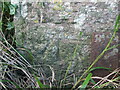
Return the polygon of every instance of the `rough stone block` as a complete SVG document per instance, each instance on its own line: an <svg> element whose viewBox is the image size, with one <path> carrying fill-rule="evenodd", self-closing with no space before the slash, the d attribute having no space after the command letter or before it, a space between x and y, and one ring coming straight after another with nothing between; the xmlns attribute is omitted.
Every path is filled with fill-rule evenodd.
<svg viewBox="0 0 120 90"><path fill-rule="evenodd" d="M92 62L100 55L107 45L109 41L112 36L112 33L108 32L102 33L95 32L97 33L93 33L92 37L91 52L91 60ZM114 48L112 49L105 52L105 53L94 66L95 67L102 67L114 69L118 68L119 63L117 62L119 62L118 55L119 55L118 52L119 51L118 48ZM92 72L96 75L103 76L104 76L108 74L109 72L105 70L96 70ZM112 40L111 46L119 44L118 43L118 36L116 36L113 41Z"/></svg>

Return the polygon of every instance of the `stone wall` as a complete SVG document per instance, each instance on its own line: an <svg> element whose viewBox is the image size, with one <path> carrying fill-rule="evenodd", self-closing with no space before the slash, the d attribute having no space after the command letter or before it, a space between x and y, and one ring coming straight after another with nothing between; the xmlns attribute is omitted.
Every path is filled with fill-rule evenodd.
<svg viewBox="0 0 120 90"><path fill-rule="evenodd" d="M100 2L96 3L84 2L75 2L69 3L71 2L68 2L64 3L29 3L28 6L28 14L26 18L21 18L21 17L17 20L15 21L16 29L17 40L18 44L22 45L33 53L35 64L37 64L42 65L46 73L49 77L51 74L50 68L45 65L50 65L54 70L56 79L60 79L64 77L67 67L70 66L70 68L68 74L70 75L74 73L76 76L80 76L88 66L89 65L91 60L90 56L91 50L92 37L93 33L97 32L100 33L110 32L110 33L109 37L113 31L114 23L115 23L115 19L118 14L118 6L116 2L108 3ZM118 37L115 38L118 39Z"/></svg>

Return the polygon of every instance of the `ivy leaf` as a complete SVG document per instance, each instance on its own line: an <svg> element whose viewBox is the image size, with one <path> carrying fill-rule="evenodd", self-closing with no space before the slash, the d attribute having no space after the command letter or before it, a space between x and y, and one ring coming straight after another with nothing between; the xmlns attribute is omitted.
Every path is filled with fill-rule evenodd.
<svg viewBox="0 0 120 90"><path fill-rule="evenodd" d="M16 12L16 6L11 4L10 6L9 4L10 14L10 15L14 15Z"/></svg>
<svg viewBox="0 0 120 90"><path fill-rule="evenodd" d="M7 30L10 30L14 28L14 26L13 22L8 22L7 25Z"/></svg>

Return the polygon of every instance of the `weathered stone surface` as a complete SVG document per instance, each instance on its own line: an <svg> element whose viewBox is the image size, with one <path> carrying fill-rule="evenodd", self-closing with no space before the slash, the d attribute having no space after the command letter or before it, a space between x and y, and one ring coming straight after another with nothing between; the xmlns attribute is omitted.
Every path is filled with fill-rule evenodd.
<svg viewBox="0 0 120 90"><path fill-rule="evenodd" d="M103 33L93 33L92 39L91 50L91 60L92 62L100 55L107 45L111 37L111 33L109 32L105 32ZM108 68L115 69L119 67L119 63L118 63L119 61L118 54L119 56L118 52L118 48L115 48L107 51L106 52L99 60L94 66L95 67L103 67ZM100 76L104 76L108 74L108 71L104 70L99 70L99 73L96 69L96 71L92 71L96 74L94 75ZM112 42L110 46L111 48L113 45L117 45L118 43L118 36L116 36Z"/></svg>
<svg viewBox="0 0 120 90"><path fill-rule="evenodd" d="M48 64L52 66L53 67L56 74L56 78L59 79L63 78L65 74L65 73L70 61L72 64L68 74L70 75L71 74L75 72L76 76L80 76L88 66L89 65L91 48L91 43L92 33L95 32L113 32L113 27L118 10L116 9L118 8L117 3L112 2L107 4L103 2L93 3L77 2L79 3L64 3L60 4L50 3L45 3L42 7L40 2L39 4L33 3L28 7L28 16L26 19L24 24L18 26L16 20L16 29L17 41L25 47L31 50L35 58L35 63L44 64ZM48 68L47 76L48 74L48 77L51 73ZM101 39L97 38L97 42ZM80 32L83 32L81 37ZM106 56L105 58L110 58Z"/></svg>

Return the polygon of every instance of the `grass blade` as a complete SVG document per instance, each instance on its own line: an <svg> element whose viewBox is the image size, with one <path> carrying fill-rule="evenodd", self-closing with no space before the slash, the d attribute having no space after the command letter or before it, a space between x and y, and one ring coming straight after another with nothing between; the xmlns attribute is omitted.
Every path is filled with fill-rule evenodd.
<svg viewBox="0 0 120 90"><path fill-rule="evenodd" d="M50 88L50 86L49 85L45 85L41 83L41 82L38 78L37 76L34 76L36 80L38 85L39 85L39 88Z"/></svg>
<svg viewBox="0 0 120 90"><path fill-rule="evenodd" d="M35 78L40 88L43 88L44 86L38 78L36 75Z"/></svg>
<svg viewBox="0 0 120 90"><path fill-rule="evenodd" d="M98 69L102 69L111 70L111 68L99 67L93 67L95 68L91 68L90 71L90 72L95 70Z"/></svg>
<svg viewBox="0 0 120 90"><path fill-rule="evenodd" d="M19 87L20 86L16 84L16 83L9 80L0 80L0 82L8 82L16 86L16 88L18 88L19 90L23 90Z"/></svg>
<svg viewBox="0 0 120 90"><path fill-rule="evenodd" d="M92 75L92 73L89 73L87 77L86 76L86 80L85 80L80 88L86 88L88 84L91 79Z"/></svg>

